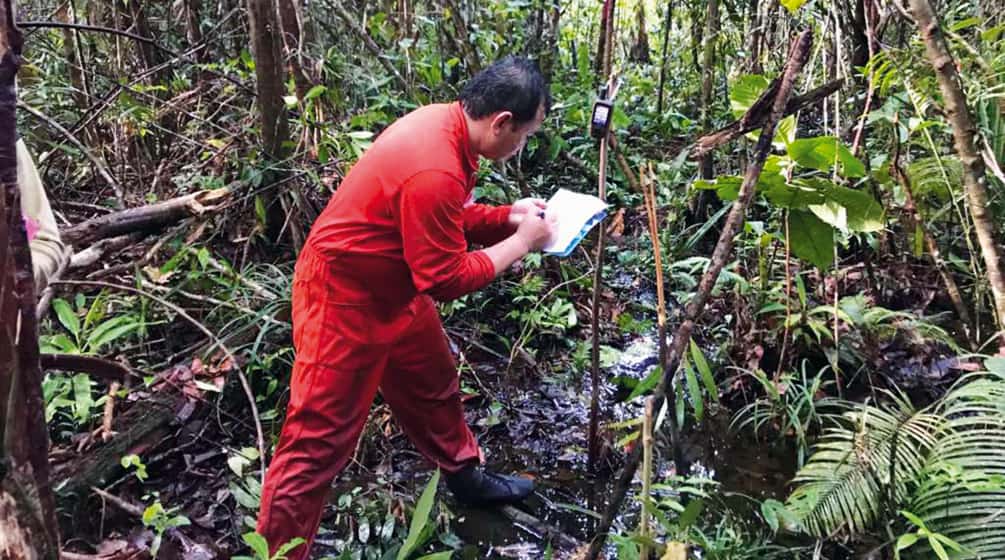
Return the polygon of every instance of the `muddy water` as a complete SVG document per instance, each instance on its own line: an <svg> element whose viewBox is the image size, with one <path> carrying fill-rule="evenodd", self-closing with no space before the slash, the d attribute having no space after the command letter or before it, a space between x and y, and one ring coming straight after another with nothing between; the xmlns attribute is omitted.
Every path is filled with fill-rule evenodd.
<svg viewBox="0 0 1005 560"><path fill-rule="evenodd" d="M509 404L496 414L499 424L482 428L478 435L490 467L535 478L539 488L535 495L520 507L546 524L584 543L592 535L596 519L587 512L603 513L606 499L617 476L625 450L612 448L620 433L605 436L607 455L604 468L596 475L589 474L585 463L589 392L574 383L541 383L510 389L504 400ZM718 480L722 495L739 509L751 507L748 497L784 499L786 482L792 478L793 451L746 439L729 430L729 410L710 411L700 424L689 423L681 434L686 458L692 466L692 473ZM469 546L463 558L504 558L541 559L548 538L540 528L515 523L500 511L457 507L454 529ZM605 372L606 380L620 376L643 379L657 363L655 336L642 336L628 342ZM605 418L615 422L640 416L642 405L617 403L615 388L605 389ZM654 481L673 475L670 461L660 461ZM636 504L626 504L623 522L632 527ZM486 424L484 410L472 411L472 425ZM570 552L556 552L554 558L567 558ZM488 369L481 376L491 375Z"/></svg>

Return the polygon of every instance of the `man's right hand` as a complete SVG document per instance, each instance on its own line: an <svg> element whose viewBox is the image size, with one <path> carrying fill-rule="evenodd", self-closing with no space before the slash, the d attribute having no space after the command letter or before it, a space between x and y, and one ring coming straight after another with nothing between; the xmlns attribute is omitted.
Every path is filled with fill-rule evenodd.
<svg viewBox="0 0 1005 560"><path fill-rule="evenodd" d="M524 216L515 234L526 244L528 251L538 251L547 245L555 234L557 227L557 218L554 216L548 216L543 212L530 212Z"/></svg>

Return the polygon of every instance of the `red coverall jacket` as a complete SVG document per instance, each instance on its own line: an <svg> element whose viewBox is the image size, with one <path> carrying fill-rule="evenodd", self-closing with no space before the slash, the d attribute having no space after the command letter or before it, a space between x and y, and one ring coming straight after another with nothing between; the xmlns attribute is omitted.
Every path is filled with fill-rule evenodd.
<svg viewBox="0 0 1005 560"><path fill-rule="evenodd" d="M495 277L493 264L482 251L468 252L468 241L489 246L515 231L508 223L509 207L491 207L470 202L479 160L471 150L464 113L459 103L426 106L410 113L387 128L350 171L313 227L296 267L293 289L293 334L296 353L287 416L263 489L258 529L273 549L298 536L309 542L295 549L290 559L306 558L333 479L350 460L377 389L389 404L402 430L423 454L445 471L452 472L479 458L479 448L463 417L456 369L433 300L450 300L483 287Z"/></svg>

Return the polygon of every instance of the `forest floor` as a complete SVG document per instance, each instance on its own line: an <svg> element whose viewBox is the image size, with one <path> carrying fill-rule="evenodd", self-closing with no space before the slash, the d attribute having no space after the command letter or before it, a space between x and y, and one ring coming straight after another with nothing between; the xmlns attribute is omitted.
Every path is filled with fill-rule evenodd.
<svg viewBox="0 0 1005 560"><path fill-rule="evenodd" d="M525 352L515 352L513 360L481 333L492 325L451 318L444 322L459 363L468 418L492 468L533 478L539 489L520 509L532 517L524 519L512 511L460 507L445 491L438 521L440 542L459 550L463 558L541 558L550 543L559 559L573 555L569 549L589 540L627 449L637 443L620 441L627 432L622 424L642 414L640 402L624 403L631 386L651 374L657 363L656 335L647 316L655 302L650 281L622 273L610 279L601 309L615 320L603 328L605 382L602 404L604 446L601 463L591 474L585 461L590 397L588 373L579 372L568 349L546 336L536 359ZM248 531L257 501L259 466L254 447L254 428L230 358L216 350L213 360L177 360L205 341L199 332L172 322L164 333L152 327L151 340L128 356L133 363L175 364L149 374L114 410L115 445L103 443L103 429L63 435L52 452L59 494L76 508L62 509L67 548L96 553L108 559L141 557L159 531L142 516L151 500L171 506L163 519L182 514L192 524L162 529L165 536L159 558L227 557L240 549L239 536ZM351 464L334 485L314 550L315 557L336 556L351 535L366 543L372 535L405 524L407 504L420 493L432 468L396 428L388 408L377 400ZM749 430L734 430L734 414L754 398L753 378L741 374L725 381L721 402L710 402L703 420L686 425L681 443L693 477L716 481L724 509L753 520L760 500L784 499L796 467L792 437L754 437ZM935 396L966 366L948 358L950 349L908 336L871 350L872 370L896 362L887 382ZM930 304L937 296L933 288L913 288L915 292L883 290L882 286L915 286L932 272L886 266L876 288L888 302ZM129 247L113 259L80 276L98 280L140 262L157 262L155 241ZM731 345L731 363L763 358L762 334L744 331L743 321L734 321L733 339L749 343ZM711 301L708 315L718 324L743 307L736 293L724 290ZM259 399L258 405L269 403L266 439L278 434L284 399ZM100 482L102 499L67 500L66 480L82 491ZM136 468L105 464L94 476L95 462L115 462L128 455L142 456L143 478ZM858 292L865 281L860 269L847 270L843 291ZM674 475L671 460L658 461L654 479L667 480ZM635 504L619 519L624 527L632 528L639 507ZM573 306L589 309L589 291L573 296ZM847 392L880 385L856 382L852 377ZM896 274L913 275L914 284L902 283ZM158 418L156 425L139 430L149 418ZM288 271L292 262L275 268Z"/></svg>

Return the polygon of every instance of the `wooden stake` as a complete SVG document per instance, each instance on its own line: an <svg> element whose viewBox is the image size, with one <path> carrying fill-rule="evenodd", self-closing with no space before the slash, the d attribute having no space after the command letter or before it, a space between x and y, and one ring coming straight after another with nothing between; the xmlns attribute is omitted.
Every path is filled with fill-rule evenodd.
<svg viewBox="0 0 1005 560"><path fill-rule="evenodd" d="M646 401L643 422L642 440L643 450L642 499L642 507L639 534L643 537L650 537L649 518L650 496L653 465L653 438L652 434L653 424L654 398L650 397ZM639 557L643 560L648 560L649 552L647 544L642 543Z"/></svg>

